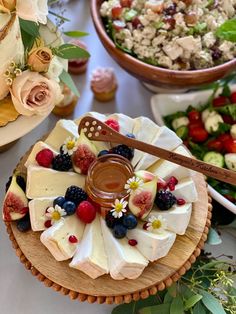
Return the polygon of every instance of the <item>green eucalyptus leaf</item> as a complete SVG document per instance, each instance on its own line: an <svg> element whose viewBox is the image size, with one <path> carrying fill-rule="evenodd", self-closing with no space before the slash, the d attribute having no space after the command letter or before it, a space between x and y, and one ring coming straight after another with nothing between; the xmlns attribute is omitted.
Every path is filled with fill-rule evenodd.
<svg viewBox="0 0 236 314"><path fill-rule="evenodd" d="M216 33L216 36L222 39L227 40L232 42L236 42L236 18L232 18L234 19L227 20L220 26L217 29L215 35Z"/></svg>
<svg viewBox="0 0 236 314"><path fill-rule="evenodd" d="M20 28L25 32L32 36L36 39L38 36L39 38L39 25L36 23L35 22L26 20L19 18Z"/></svg>
<svg viewBox="0 0 236 314"><path fill-rule="evenodd" d="M75 85L73 80L69 74L69 73L64 70L63 71L60 76L60 80L66 85L67 85L74 94L78 97L80 96L79 92L76 86Z"/></svg>
<svg viewBox="0 0 236 314"><path fill-rule="evenodd" d="M173 297L175 297L177 292L176 289L177 289L176 284L177 283L173 283L168 289L169 294Z"/></svg>
<svg viewBox="0 0 236 314"><path fill-rule="evenodd" d="M131 302L133 303L126 304L122 304L116 307L112 310L112 314L135 314L135 302Z"/></svg>
<svg viewBox="0 0 236 314"><path fill-rule="evenodd" d="M90 56L90 54L86 50L79 47L75 45L71 44L63 44L52 51L56 54L56 55L64 59L70 59L85 58L89 58Z"/></svg>
<svg viewBox="0 0 236 314"><path fill-rule="evenodd" d="M73 31L68 31L64 32L65 35L69 37L77 38L87 36L88 34L89 33L79 31L77 30Z"/></svg>
<svg viewBox="0 0 236 314"><path fill-rule="evenodd" d="M216 230L215 230L212 228L210 228L207 239L207 243L211 245L217 245L221 243L222 243L222 241Z"/></svg>
<svg viewBox="0 0 236 314"><path fill-rule="evenodd" d="M190 298L186 300L185 305L185 310L187 310L191 308L202 299L202 295L198 294L196 294L190 297Z"/></svg>
<svg viewBox="0 0 236 314"><path fill-rule="evenodd" d="M194 306L192 314L206 314L207 312L207 310L201 302L199 302Z"/></svg>
<svg viewBox="0 0 236 314"><path fill-rule="evenodd" d="M22 29L21 30L21 35L23 43L25 50L25 51L29 52L32 48L34 44L35 38L36 37L32 36L26 32Z"/></svg>
<svg viewBox="0 0 236 314"><path fill-rule="evenodd" d="M170 307L170 314L184 314L184 307L182 298L180 296L176 296L178 297L173 298L173 300Z"/></svg>
<svg viewBox="0 0 236 314"><path fill-rule="evenodd" d="M214 314L226 314L226 311L225 313L224 309L217 299L211 294L203 290L199 289L199 293L203 296L202 301L205 306L208 310Z"/></svg>
<svg viewBox="0 0 236 314"><path fill-rule="evenodd" d="M145 307L145 308L139 310L138 313L139 314L169 314L170 312L170 305L169 303L167 304L162 304L154 306L149 307Z"/></svg>
<svg viewBox="0 0 236 314"><path fill-rule="evenodd" d="M164 299L163 303L171 303L173 299L173 296L168 292L170 291L168 291L165 296Z"/></svg>

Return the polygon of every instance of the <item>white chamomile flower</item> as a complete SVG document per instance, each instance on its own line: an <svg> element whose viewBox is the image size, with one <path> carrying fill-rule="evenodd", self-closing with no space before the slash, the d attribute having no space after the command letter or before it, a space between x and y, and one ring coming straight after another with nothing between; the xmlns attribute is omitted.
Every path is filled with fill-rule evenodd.
<svg viewBox="0 0 236 314"><path fill-rule="evenodd" d="M51 219L51 223L53 224L53 223L57 222L62 219L62 217L66 215L67 214L65 210L58 205L54 206L56 207L50 207L48 208L46 213L45 215Z"/></svg>
<svg viewBox="0 0 236 314"><path fill-rule="evenodd" d="M166 219L165 219L160 215L157 216L159 217L151 216L149 219L147 225L147 230L151 232L157 233L161 233L165 230L167 226Z"/></svg>
<svg viewBox="0 0 236 314"><path fill-rule="evenodd" d="M128 182L126 183L124 188L129 191L126 192L130 193L138 189L144 184L143 180L135 176L134 176L126 181Z"/></svg>
<svg viewBox="0 0 236 314"><path fill-rule="evenodd" d="M68 137L65 141L63 146L62 147L63 152L64 154L68 154L70 156L76 151L77 147L77 141L75 137L71 138L73 137Z"/></svg>
<svg viewBox="0 0 236 314"><path fill-rule="evenodd" d="M114 204L112 205L113 209L111 209L112 215L116 218L121 218L124 212L125 214L126 210L127 212L126 207L128 204L128 202L123 199L120 200L116 199Z"/></svg>

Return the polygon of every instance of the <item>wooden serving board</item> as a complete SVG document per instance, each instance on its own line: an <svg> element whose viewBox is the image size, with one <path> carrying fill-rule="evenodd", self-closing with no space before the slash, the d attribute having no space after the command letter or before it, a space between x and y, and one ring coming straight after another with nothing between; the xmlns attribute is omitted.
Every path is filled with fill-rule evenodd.
<svg viewBox="0 0 236 314"><path fill-rule="evenodd" d="M109 275L105 275L94 280L81 272L68 266L69 262L57 262L46 248L40 241L40 236L41 232L34 232L31 230L25 233L19 232L15 223L6 223L7 229L9 236L17 255L28 270L47 286L65 295L69 294L70 298L82 301L94 302L112 304L128 303L141 298L146 298L150 295L156 294L158 290L162 290L168 287L189 269L199 255L206 239L210 224L211 212L211 199L208 194L205 180L202 174L196 174L193 178L196 184L199 200L193 204L193 209L190 223L185 234L177 237L175 242L167 256L149 264L139 278L134 280L125 279L120 281L112 279ZM30 153L27 153L21 160L15 171L17 171L26 177L26 170L24 166L25 161Z"/></svg>

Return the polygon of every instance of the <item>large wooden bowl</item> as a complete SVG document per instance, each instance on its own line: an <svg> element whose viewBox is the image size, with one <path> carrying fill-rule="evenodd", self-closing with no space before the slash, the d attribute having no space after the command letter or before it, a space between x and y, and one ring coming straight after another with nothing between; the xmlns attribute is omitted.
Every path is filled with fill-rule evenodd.
<svg viewBox="0 0 236 314"><path fill-rule="evenodd" d="M130 280L126 279L119 281L113 280L109 275L105 275L94 280L81 272L68 266L68 261L61 262L57 262L47 249L40 241L40 232L29 231L25 233L19 232L15 223L6 223L7 230L10 239L18 257L28 270L48 287L52 287L54 290L59 291L64 295L69 295L71 299L77 299L81 301L104 303L110 304L114 303L118 304L124 302L128 303L141 298L146 298L150 295L156 294L158 290L162 290L169 286L180 278L191 266L199 255L206 239L210 224L211 212L211 198L208 196L205 179L201 174L196 174L194 178L198 192L199 200L193 204L193 208L190 223L184 236L177 236L175 243L167 256L149 264L139 278L135 280ZM26 177L26 171L24 164L29 154L29 151L21 160L15 171Z"/></svg>
<svg viewBox="0 0 236 314"><path fill-rule="evenodd" d="M147 64L133 57L117 48L106 32L100 15L99 10L103 0L91 0L91 12L93 21L98 35L102 43L109 54L122 68L138 79L142 81L158 87L181 89L197 87L204 84L207 84L220 79L231 73L232 71L236 70L236 58L221 65L206 69L190 71L177 71L165 69Z"/></svg>

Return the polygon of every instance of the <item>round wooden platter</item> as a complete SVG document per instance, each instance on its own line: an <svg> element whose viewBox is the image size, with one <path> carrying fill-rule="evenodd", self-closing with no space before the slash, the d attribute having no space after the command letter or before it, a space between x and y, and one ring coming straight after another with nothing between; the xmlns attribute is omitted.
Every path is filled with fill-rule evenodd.
<svg viewBox="0 0 236 314"><path fill-rule="evenodd" d="M28 270L48 287L60 292L64 295L69 295L71 299L75 299L83 301L112 304L128 303L132 301L146 298L150 295L153 295L169 286L180 278L191 266L199 255L206 239L210 224L212 206L211 205L211 199L207 192L206 183L204 177L200 174L196 174L193 178L196 184L199 198L197 202L193 204L193 208L190 223L184 236L178 236L168 255L155 262L149 264L139 278L134 280L125 279L120 281L113 280L108 274L94 280L78 270L70 268L67 261L61 262L57 262L46 248L40 241L40 236L41 232L34 232L31 230L25 233L19 232L15 223L6 223L7 230L10 239L18 257ZM21 159L21 160L15 171L26 176L26 171L24 164L29 152Z"/></svg>

